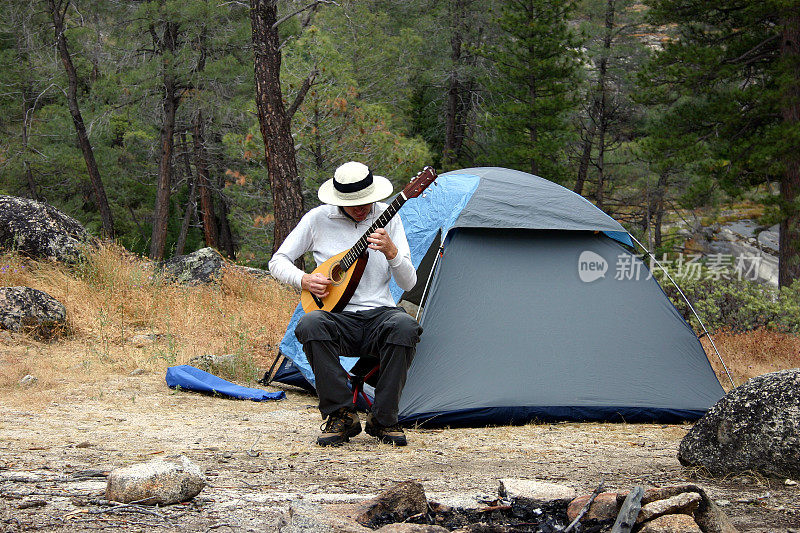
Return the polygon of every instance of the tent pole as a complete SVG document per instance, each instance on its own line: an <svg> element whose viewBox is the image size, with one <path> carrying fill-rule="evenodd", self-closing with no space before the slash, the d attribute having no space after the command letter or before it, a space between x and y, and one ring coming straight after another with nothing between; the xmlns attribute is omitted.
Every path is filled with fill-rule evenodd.
<svg viewBox="0 0 800 533"><path fill-rule="evenodd" d="M708 331L702 320L682 290L667 270L650 251L639 242L633 235L629 233L630 236L647 254L661 269L676 288L693 313L702 328L704 333L709 339L715 352L725 371L731 383L732 387L736 387L731 375L712 337Z"/></svg>
<svg viewBox="0 0 800 533"><path fill-rule="evenodd" d="M433 274L438 264L439 259L443 252L444 241L446 234L442 236L441 243L439 247L435 258L430 270L428 278L421 297L420 300L420 305L418 308L415 318L419 323L421 312L423 308L423 304L426 300L427 293L432 279Z"/></svg>

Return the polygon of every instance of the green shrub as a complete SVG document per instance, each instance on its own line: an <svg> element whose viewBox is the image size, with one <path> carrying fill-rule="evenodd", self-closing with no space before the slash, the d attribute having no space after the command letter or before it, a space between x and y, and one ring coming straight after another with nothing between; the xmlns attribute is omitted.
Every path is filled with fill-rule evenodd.
<svg viewBox="0 0 800 533"><path fill-rule="evenodd" d="M676 277L675 272L669 269L671 274L695 309L709 331L726 330L741 332L762 328L789 333L800 334L800 281L796 281L792 286L780 289L746 280L741 280L734 277L730 279L714 279L704 267L700 276L690 277ZM670 299L681 314L692 326L698 332L702 330L696 318L672 282L668 280L661 270L657 268L653 272Z"/></svg>

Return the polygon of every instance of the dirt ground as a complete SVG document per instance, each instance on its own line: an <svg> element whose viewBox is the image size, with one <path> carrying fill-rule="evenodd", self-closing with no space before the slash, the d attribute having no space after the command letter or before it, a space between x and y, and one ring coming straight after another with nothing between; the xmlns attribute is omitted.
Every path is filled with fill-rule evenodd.
<svg viewBox="0 0 800 533"><path fill-rule="evenodd" d="M604 478L607 490L627 490L636 485L659 486L692 481L701 485L720 503L741 531L789 531L800 526L800 488L749 474L720 480L681 467L676 458L677 447L690 425L661 425L573 423L466 429L408 429L409 447L397 448L380 444L363 433L341 448L319 448L314 444L321 422L313 396L295 389L287 390L287 400L277 402L236 401L167 389L162 375L150 373L134 376L116 376L96 385L76 384L56 401L40 401L22 388L0 395L0 531L85 531L114 528L130 531L276 531L292 520L289 508L294 501L344 502L362 499L403 480L416 480L424 485L429 499L448 502L473 501L482 495L495 497L500 478L532 478L566 484L588 494ZM105 486L104 474L114 468L158 457L171 457L185 454L205 470L209 484L193 502L140 513L110 513L101 505Z"/></svg>

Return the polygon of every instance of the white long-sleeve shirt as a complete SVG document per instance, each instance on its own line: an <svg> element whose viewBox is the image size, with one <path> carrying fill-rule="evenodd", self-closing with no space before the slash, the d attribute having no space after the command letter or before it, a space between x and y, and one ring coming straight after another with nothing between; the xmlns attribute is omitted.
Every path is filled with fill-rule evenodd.
<svg viewBox="0 0 800 533"><path fill-rule="evenodd" d="M352 247L383 212L387 207L387 203L373 203L372 209L365 220L357 223L342 212L339 207L325 204L310 210L286 238L269 262L270 273L280 281L301 289L301 280L304 272L294 265L294 261L305 253L311 251L318 266L331 257ZM369 256L365 270L355 292L344 310L349 311L364 310L382 306L395 306L396 304L389 291L389 282L392 275L403 290L410 290L416 283L416 272L411 261L410 250L400 217L395 216L385 228L398 250L397 256L389 262L381 251L366 249Z"/></svg>

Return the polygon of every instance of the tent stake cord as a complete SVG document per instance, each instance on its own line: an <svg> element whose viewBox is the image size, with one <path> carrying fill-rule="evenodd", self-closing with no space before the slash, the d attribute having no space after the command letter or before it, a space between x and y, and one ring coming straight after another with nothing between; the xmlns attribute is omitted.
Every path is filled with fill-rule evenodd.
<svg viewBox="0 0 800 533"><path fill-rule="evenodd" d="M728 369L718 350L712 337L706 328L702 320L682 290L667 270L650 251L639 242L633 235L629 233L630 236L648 255L661 269L676 288L698 321L703 330L704 334L708 337L716 354L724 369L731 383L732 387L736 388L736 386Z"/></svg>

